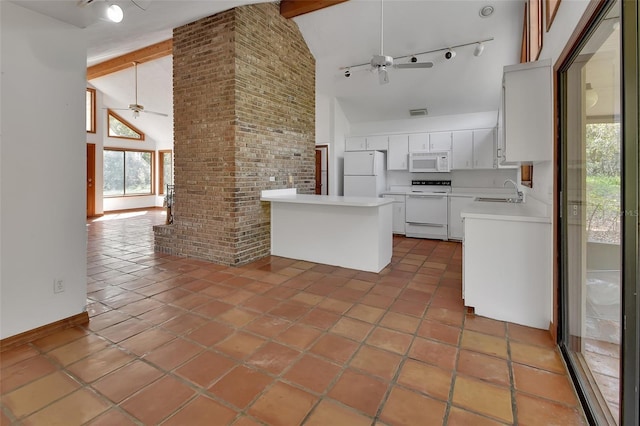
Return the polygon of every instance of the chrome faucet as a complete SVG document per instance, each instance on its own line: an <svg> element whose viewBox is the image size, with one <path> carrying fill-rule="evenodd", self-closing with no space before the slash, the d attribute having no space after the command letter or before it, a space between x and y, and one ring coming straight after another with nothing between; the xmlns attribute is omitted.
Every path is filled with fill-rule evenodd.
<svg viewBox="0 0 640 426"><path fill-rule="evenodd" d="M523 201L523 193L519 190L517 185L513 180L509 179L508 179L504 181L503 186L504 187L506 187L506 184L509 183L513 184L514 188L516 192L516 198L511 199L512 201L513 202L518 203L522 203Z"/></svg>

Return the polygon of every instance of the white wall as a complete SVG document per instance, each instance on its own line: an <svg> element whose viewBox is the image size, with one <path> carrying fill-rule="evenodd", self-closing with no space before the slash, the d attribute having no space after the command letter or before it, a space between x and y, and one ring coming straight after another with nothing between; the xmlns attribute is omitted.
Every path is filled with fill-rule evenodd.
<svg viewBox="0 0 640 426"><path fill-rule="evenodd" d="M333 173L330 166L330 172L332 176L330 180L331 190L330 194L339 195L343 195L344 154L345 146L345 137L351 133L349 121L348 121L338 100L334 98L333 101L333 145L334 149L332 155L334 167L333 168Z"/></svg>
<svg viewBox="0 0 640 426"><path fill-rule="evenodd" d="M363 136L377 134L386 134L409 133L460 130L495 127L497 124L497 111L489 111L477 113L415 118L410 119L355 123L351 124L351 134L348 136Z"/></svg>
<svg viewBox="0 0 640 426"><path fill-rule="evenodd" d="M0 212L1 251L0 266L0 338L4 338L81 313L86 309L86 247L85 196L86 137L85 124L86 48L81 30L28 10L9 2L1 1L0 7L2 111L0 122L1 145L0 168L0 189L2 201ZM63 279L65 287L64 293L53 294L53 279Z"/></svg>
<svg viewBox="0 0 640 426"><path fill-rule="evenodd" d="M551 59L553 65L557 61L589 3L588 0L566 0L561 2L549 32L543 33L543 48L538 59ZM554 161L546 161L548 162L535 163L533 170L533 189L524 189L528 196L530 196L544 203L551 213L553 205L553 180ZM552 139L545 143L553 144Z"/></svg>

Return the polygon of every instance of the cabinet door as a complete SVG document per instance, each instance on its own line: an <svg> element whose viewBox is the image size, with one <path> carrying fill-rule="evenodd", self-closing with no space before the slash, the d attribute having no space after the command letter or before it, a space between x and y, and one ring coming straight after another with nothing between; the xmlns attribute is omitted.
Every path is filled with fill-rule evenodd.
<svg viewBox="0 0 640 426"><path fill-rule="evenodd" d="M405 215L405 202L393 202L393 233L398 234L405 235L405 222L406 224Z"/></svg>
<svg viewBox="0 0 640 426"><path fill-rule="evenodd" d="M462 211L472 203L474 202L474 197L449 197L449 211L448 234L448 239L459 240L464 240L464 222L460 215Z"/></svg>
<svg viewBox="0 0 640 426"><path fill-rule="evenodd" d="M478 169L493 169L495 163L494 154L495 134L494 129L473 130L473 168Z"/></svg>
<svg viewBox="0 0 640 426"><path fill-rule="evenodd" d="M409 152L425 152L429 151L429 133L420 133L416 134L409 134Z"/></svg>
<svg viewBox="0 0 640 426"><path fill-rule="evenodd" d="M523 162L546 161L552 159L552 142L553 138L552 121L552 77L550 61L546 60L506 67L504 75L504 124L505 128L504 155L507 162Z"/></svg>
<svg viewBox="0 0 640 426"><path fill-rule="evenodd" d="M387 170L408 170L408 154L409 150L408 135L391 135L389 138L389 146L387 158Z"/></svg>
<svg viewBox="0 0 640 426"><path fill-rule="evenodd" d="M367 150L375 150L388 151L388 136L370 136L366 138L366 144Z"/></svg>
<svg viewBox="0 0 640 426"><path fill-rule="evenodd" d="M473 168L473 131L455 131L452 136L452 170L469 169Z"/></svg>
<svg viewBox="0 0 640 426"><path fill-rule="evenodd" d="M366 150L366 138L364 137L348 137L345 141L345 151L361 151Z"/></svg>
<svg viewBox="0 0 640 426"><path fill-rule="evenodd" d="M452 132L439 132L435 133L429 133L429 150L432 152L436 152L451 151L452 147Z"/></svg>

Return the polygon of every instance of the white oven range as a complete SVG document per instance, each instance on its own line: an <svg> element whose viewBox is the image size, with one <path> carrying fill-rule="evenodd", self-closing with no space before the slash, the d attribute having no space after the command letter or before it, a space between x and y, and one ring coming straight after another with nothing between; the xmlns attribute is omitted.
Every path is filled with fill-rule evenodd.
<svg viewBox="0 0 640 426"><path fill-rule="evenodd" d="M406 194L406 224L405 229L407 237L448 240L448 193L451 192L451 180L412 180L411 192Z"/></svg>

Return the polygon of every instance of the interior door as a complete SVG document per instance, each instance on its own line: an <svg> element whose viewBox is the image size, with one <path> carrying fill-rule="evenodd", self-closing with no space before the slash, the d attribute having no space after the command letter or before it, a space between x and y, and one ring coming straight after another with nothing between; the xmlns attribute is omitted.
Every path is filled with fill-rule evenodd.
<svg viewBox="0 0 640 426"><path fill-rule="evenodd" d="M87 143L86 170L86 216L91 217L95 216L95 162L96 144Z"/></svg>
<svg viewBox="0 0 640 426"><path fill-rule="evenodd" d="M315 194L319 196L322 192L322 152L320 149L316 149L315 152Z"/></svg>

